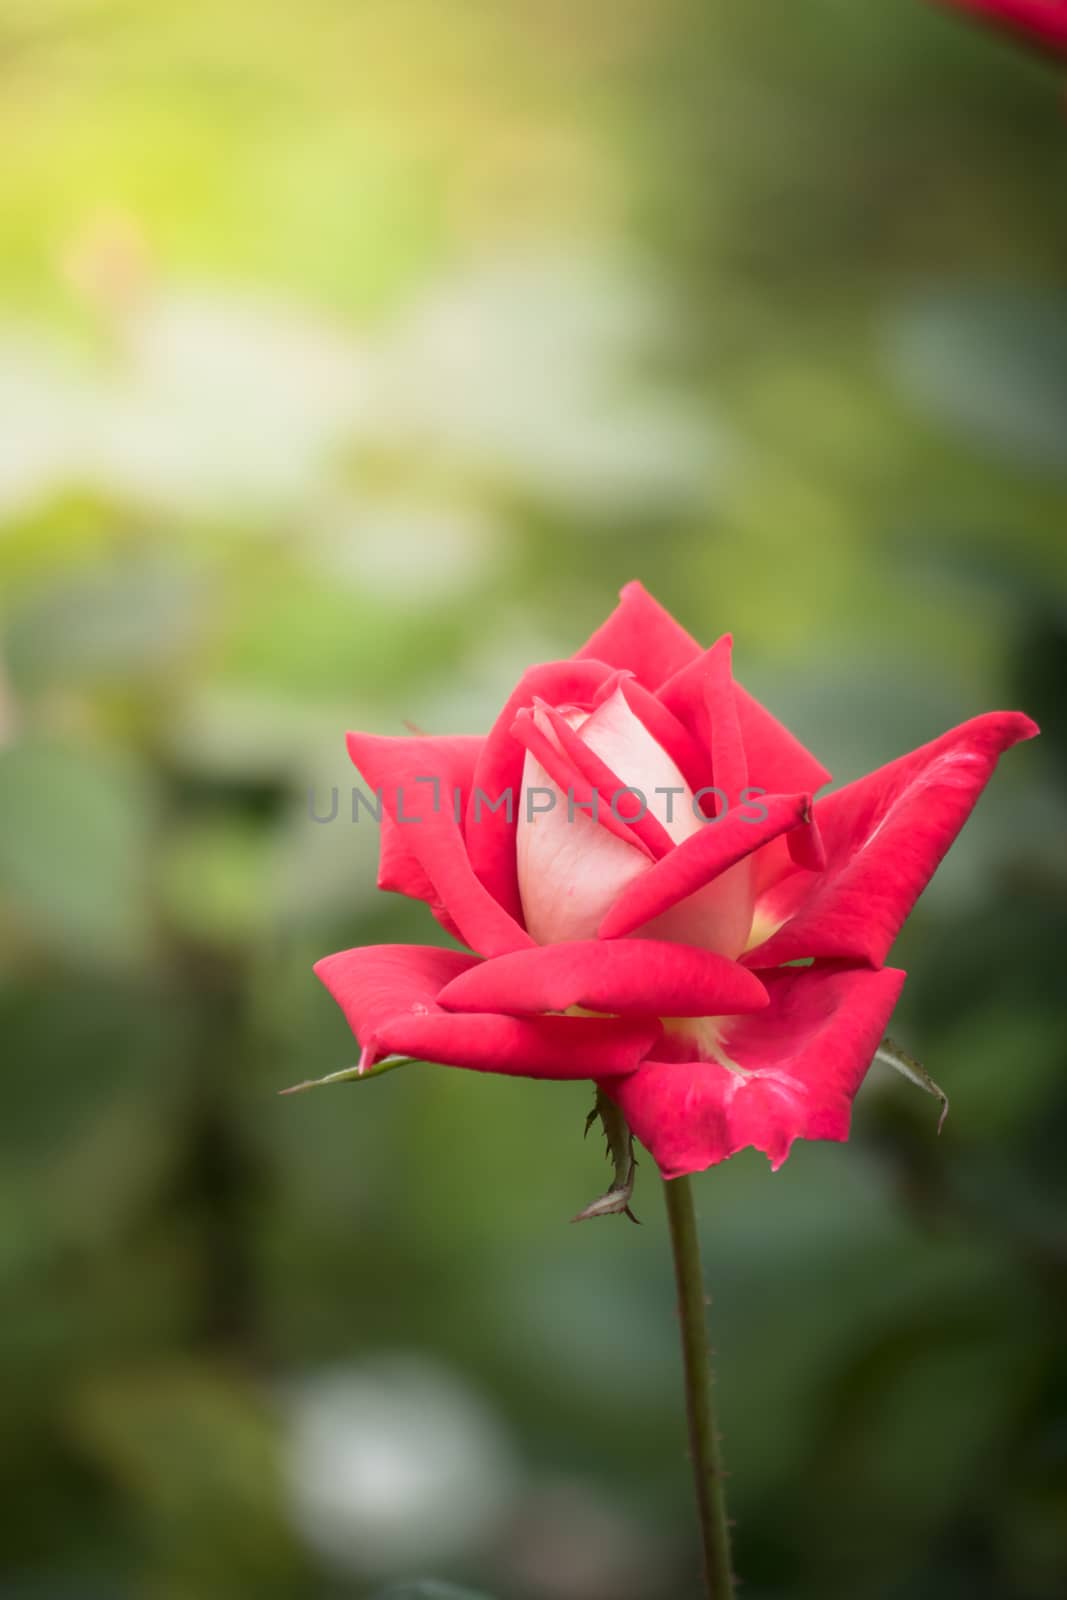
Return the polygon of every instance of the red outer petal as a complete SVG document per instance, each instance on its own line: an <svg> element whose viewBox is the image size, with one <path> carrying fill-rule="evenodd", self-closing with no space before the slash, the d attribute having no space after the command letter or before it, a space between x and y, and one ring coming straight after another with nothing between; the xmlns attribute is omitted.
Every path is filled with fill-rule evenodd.
<svg viewBox="0 0 1067 1600"><path fill-rule="evenodd" d="M380 889L398 893L429 902L435 898L435 892L409 842L410 827L397 825L383 804L380 828L380 856L377 882ZM484 740L478 736L441 737L418 735L398 741L410 746L413 757L412 770L420 774L433 774L448 770L450 783L460 789L466 803L476 765ZM408 811L413 809L413 801L426 799L425 786L417 786L414 796L408 795ZM366 797L373 806L374 795Z"/></svg>
<svg viewBox="0 0 1067 1600"><path fill-rule="evenodd" d="M432 904L437 900L436 890L407 842L407 828L396 824L385 809L383 804L380 828L379 863L376 886L383 891L394 892Z"/></svg>
<svg viewBox="0 0 1067 1600"><path fill-rule="evenodd" d="M786 837L785 841L790 859L796 866L809 871L822 872L825 868L827 859L825 847L813 806L809 826L792 830Z"/></svg>
<svg viewBox="0 0 1067 1600"><path fill-rule="evenodd" d="M929 743L815 803L815 814L828 858L825 872L817 877L795 873L787 877L760 902L757 914L791 919L745 959L747 964L760 968L808 956L862 960L880 966L914 904L969 815L1004 749L1039 732L1035 723L1018 712L994 712L970 720Z"/></svg>
<svg viewBox="0 0 1067 1600"><path fill-rule="evenodd" d="M842 1140L848 1137L852 1101L882 1037L906 975L898 970L806 967L763 972L771 1002L765 1011L729 1022L722 1047L741 1072L713 1061L646 1061L631 1075L604 1085L667 1179L702 1170L751 1145L767 1154L775 1170L781 1166L796 1138Z"/></svg>
<svg viewBox="0 0 1067 1600"><path fill-rule="evenodd" d="M383 804L380 828L379 862L377 885L383 891L399 893L426 903L441 926L460 943L464 942L461 933L441 903L436 890L407 843L407 828L399 826L390 817Z"/></svg>
<svg viewBox="0 0 1067 1600"><path fill-rule="evenodd" d="M969 12L1027 42L1059 54L1067 55L1067 0L940 0L940 3Z"/></svg>
<svg viewBox="0 0 1067 1600"><path fill-rule="evenodd" d="M619 689L629 707L645 728L672 760L693 792L712 783L710 752L682 725L654 694L639 683L633 676L620 670L607 681L597 695L598 706Z"/></svg>
<svg viewBox="0 0 1067 1600"><path fill-rule="evenodd" d="M575 659L597 659L614 667L629 669L645 687L653 690L700 654L700 646L638 581L626 584L620 594L620 603L605 622L575 654Z"/></svg>
<svg viewBox="0 0 1067 1600"><path fill-rule="evenodd" d="M563 942L494 959L465 970L439 993L439 1003L449 1009L501 1011L518 1015L562 1010L575 1006L622 1015L689 1016L749 1012L767 1004L766 990L753 974L723 956L694 947L651 940L594 941Z"/></svg>
<svg viewBox="0 0 1067 1600"><path fill-rule="evenodd" d="M770 792L785 792L802 789L813 793L830 781L831 774L798 739L735 680L735 693L739 718L748 759L750 782L764 787Z"/></svg>
<svg viewBox="0 0 1067 1600"><path fill-rule="evenodd" d="M700 889L767 842L803 822L810 806L809 795L772 795L753 803L767 810L766 820L754 821L747 814L749 807L734 808L718 821L710 823L625 887L598 930L600 939L616 939L634 931Z"/></svg>
<svg viewBox="0 0 1067 1600"><path fill-rule="evenodd" d="M380 889L401 894L427 903L440 924L461 943L463 938L441 903L436 890L411 848L409 840L410 827L396 824L383 804L380 825L380 851L377 884ZM475 766L484 740L480 737L461 736L442 739L432 736L419 736L420 771L435 772L446 764L453 775L452 779L464 798L469 794Z"/></svg>
<svg viewBox="0 0 1067 1600"><path fill-rule="evenodd" d="M525 748L515 739L512 729L519 711L531 707L538 697L556 706L571 704L591 707L598 690L613 675L602 662L565 660L533 666L523 675L485 740L474 773L472 791L465 818L465 839L470 862L477 878L511 917L521 924L523 920L516 865L515 827L523 800L521 791ZM513 798L511 821L504 806L493 812L480 797L495 801L510 792Z"/></svg>
<svg viewBox="0 0 1067 1600"><path fill-rule="evenodd" d="M661 1035L657 1019L544 1017L524 1018L488 1013L447 1012L436 1003L441 988L475 964L465 953L418 946L371 946L340 952L316 963L314 970L343 1011L365 1057L372 1061L394 1053L477 1070L554 1079L608 1078L634 1069Z"/></svg>
<svg viewBox="0 0 1067 1600"><path fill-rule="evenodd" d="M749 782L771 793L814 792L829 781L830 774L801 743L735 680L733 685L736 709L747 760ZM657 696L686 728L710 748L710 731L706 698L706 689L713 653L721 644L689 663L661 686Z"/></svg>
<svg viewBox="0 0 1067 1600"><path fill-rule="evenodd" d="M391 738L353 732L347 735L350 757L373 790L381 790L385 809L404 834L409 851L433 886L438 901L466 944L484 955L498 955L533 943L520 924L505 912L473 873L453 807L453 789L469 779L471 760L470 739ZM421 778L436 778L440 785L438 810L434 810L434 786L416 781ZM400 815L417 820L399 823Z"/></svg>
<svg viewBox="0 0 1067 1600"><path fill-rule="evenodd" d="M709 669L705 685L705 698L708 716L714 785L725 793L726 803L716 796L716 807L722 811L742 803L742 794L748 784L748 768L737 708L732 671L732 636L726 634L712 646L707 656Z"/></svg>

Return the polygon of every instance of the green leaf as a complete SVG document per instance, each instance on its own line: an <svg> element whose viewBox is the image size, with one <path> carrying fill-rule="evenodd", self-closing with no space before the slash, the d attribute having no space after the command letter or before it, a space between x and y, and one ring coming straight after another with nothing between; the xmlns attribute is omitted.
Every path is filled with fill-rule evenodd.
<svg viewBox="0 0 1067 1600"><path fill-rule="evenodd" d="M619 1108L598 1087L596 1103L586 1120L586 1135L596 1119L600 1120L606 1138L608 1159L612 1162L614 1171L611 1188L570 1219L576 1222L607 1215L624 1214L634 1222L638 1222L630 1208L635 1178L636 1161L634 1156L632 1135Z"/></svg>
<svg viewBox="0 0 1067 1600"><path fill-rule="evenodd" d="M928 1074L923 1066L906 1052L890 1038L886 1037L876 1052L874 1059L890 1066L907 1080L939 1100L942 1106L937 1130L940 1135L949 1110L949 1099L943 1090Z"/></svg>
<svg viewBox="0 0 1067 1600"><path fill-rule="evenodd" d="M381 1075L403 1065L415 1064L417 1058L398 1056L390 1056L363 1068L358 1064L342 1069L317 1079L305 1080L277 1092L282 1095L301 1093L311 1089L339 1083L364 1081Z"/></svg>

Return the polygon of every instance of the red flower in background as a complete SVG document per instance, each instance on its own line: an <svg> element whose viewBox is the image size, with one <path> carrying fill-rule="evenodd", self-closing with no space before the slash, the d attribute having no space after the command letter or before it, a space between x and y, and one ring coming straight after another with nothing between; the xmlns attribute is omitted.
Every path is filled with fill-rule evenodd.
<svg viewBox="0 0 1067 1600"><path fill-rule="evenodd" d="M358 948L325 958L315 968L357 1035L365 1066L394 1053L480 1070L547 1078L594 1080L613 1098L667 1177L700 1170L751 1144L780 1166L795 1138L846 1139L852 1101L882 1036L905 975L883 964L897 932L974 805L1004 749L1038 730L1020 713L996 712L975 718L838 792L812 799L830 776L815 757L732 678L729 636L705 651L640 585L630 584L615 612L573 658L529 668L486 737L348 737L351 758L384 803L379 886L421 899L465 949L395 946Z"/></svg>
<svg viewBox="0 0 1067 1600"><path fill-rule="evenodd" d="M1067 0L939 0L944 4L973 14L1041 49L1067 58Z"/></svg>

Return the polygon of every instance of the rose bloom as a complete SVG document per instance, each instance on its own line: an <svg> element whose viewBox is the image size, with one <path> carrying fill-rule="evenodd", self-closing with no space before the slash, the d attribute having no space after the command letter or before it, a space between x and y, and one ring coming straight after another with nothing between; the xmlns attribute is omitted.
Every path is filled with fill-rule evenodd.
<svg viewBox="0 0 1067 1600"><path fill-rule="evenodd" d="M379 886L422 900L462 948L391 945L351 949L322 959L314 969L341 1007L361 1047L362 1067L396 1054L490 1072L594 1081L615 1101L666 1177L698 1171L752 1145L780 1167L796 1138L843 1140L848 1136L851 1106L901 990L905 973L883 964L901 924L971 811L1004 749L1039 731L1022 713L980 715L852 784L815 800L830 776L815 756L733 679L728 635L705 651L639 584L631 583L617 608L574 657L529 668L486 737L348 735L350 757L383 804Z"/></svg>
<svg viewBox="0 0 1067 1600"><path fill-rule="evenodd" d="M941 4L971 13L988 22L1045 51L1067 57L1067 0L940 0Z"/></svg>

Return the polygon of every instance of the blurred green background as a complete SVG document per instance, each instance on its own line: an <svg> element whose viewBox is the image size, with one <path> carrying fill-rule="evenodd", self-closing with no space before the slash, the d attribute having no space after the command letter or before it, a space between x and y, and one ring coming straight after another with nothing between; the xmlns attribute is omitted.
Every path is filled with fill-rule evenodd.
<svg viewBox="0 0 1067 1600"><path fill-rule="evenodd" d="M859 1097L850 1145L800 1145L778 1176L752 1151L698 1179L737 1537L747 1600L1042 1600L1066 1592L1067 1447L1063 1323L1067 712L1067 114L1056 72L916 0L766 0L743 7L670 0L303 0L3 0L0 4L0 1412L0 1596L72 1600L360 1597L426 1574L508 1600L694 1600L698 1583L665 1231L654 1168L643 1161L635 1204L643 1223L566 1224L608 1181L597 1140L581 1138L589 1090L421 1067L288 1100L275 1090L351 1063L352 1037L309 969L318 955L361 942L439 938L426 909L374 891L375 827L310 822L308 790L350 785L343 730L484 730L524 665L574 649L638 576L703 639L733 629L739 674L847 780L985 708L1022 707L1043 723L1043 739L1010 755L894 953L911 974L893 1029L950 1093L954 1108L939 1142L936 1105L877 1067Z"/></svg>

